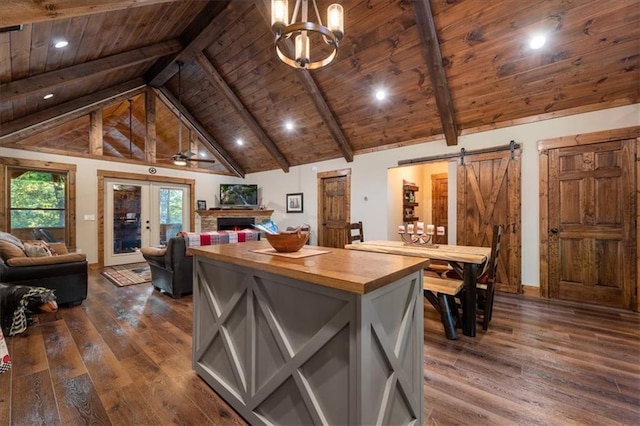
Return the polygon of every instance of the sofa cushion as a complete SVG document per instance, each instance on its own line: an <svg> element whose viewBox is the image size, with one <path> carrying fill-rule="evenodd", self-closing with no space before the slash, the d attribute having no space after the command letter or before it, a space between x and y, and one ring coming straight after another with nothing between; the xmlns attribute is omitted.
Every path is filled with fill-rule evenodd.
<svg viewBox="0 0 640 426"><path fill-rule="evenodd" d="M60 242L51 242L53 243L48 243L48 245L55 253L59 255L68 253L68 250L65 244Z"/></svg>
<svg viewBox="0 0 640 426"><path fill-rule="evenodd" d="M7 265L16 267L21 266L50 265L84 261L86 260L86 254L82 253L70 253L57 256L41 257L16 257L6 260Z"/></svg>
<svg viewBox="0 0 640 426"><path fill-rule="evenodd" d="M24 246L20 240L17 240L19 245L9 241L0 239L0 257L6 261L12 258L19 257L27 257L24 250Z"/></svg>

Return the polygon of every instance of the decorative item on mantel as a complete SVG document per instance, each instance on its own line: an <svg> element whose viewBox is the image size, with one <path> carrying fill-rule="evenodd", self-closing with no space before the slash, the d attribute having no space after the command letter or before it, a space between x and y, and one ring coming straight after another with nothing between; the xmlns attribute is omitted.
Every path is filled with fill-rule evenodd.
<svg viewBox="0 0 640 426"><path fill-rule="evenodd" d="M410 223L406 225L398 225L398 233L405 245L424 245L433 248L438 248L440 238L445 235L445 226L439 226L436 227L432 224L427 224L425 231L424 222L417 222L417 224Z"/></svg>

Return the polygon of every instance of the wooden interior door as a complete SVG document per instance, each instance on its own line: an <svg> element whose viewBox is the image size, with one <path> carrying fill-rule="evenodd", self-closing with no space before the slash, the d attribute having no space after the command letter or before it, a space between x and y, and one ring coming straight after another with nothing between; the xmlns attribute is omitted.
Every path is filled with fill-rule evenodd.
<svg viewBox="0 0 640 426"><path fill-rule="evenodd" d="M634 167L636 152L636 140L628 139L562 147L548 150L548 216L547 225L540 233L547 232L548 258L548 297L632 309L635 301L636 251L635 242L636 194L634 176Z"/></svg>
<svg viewBox="0 0 640 426"><path fill-rule="evenodd" d="M431 175L432 189L432 222L437 226L445 226L445 235L439 239L445 243L447 242L449 229L448 224L448 173L442 173L440 174L435 174Z"/></svg>
<svg viewBox="0 0 640 426"><path fill-rule="evenodd" d="M350 179L351 169L346 169L337 171L318 173L318 246L343 248L347 241L347 224L350 223Z"/></svg>
<svg viewBox="0 0 640 426"><path fill-rule="evenodd" d="M493 226L501 223L504 227L504 233L502 237L496 289L503 291L517 293L521 292L521 238L520 227L521 223L520 208L521 204L520 163L520 149L515 149L468 155L462 157L457 170L457 245L491 246Z"/></svg>

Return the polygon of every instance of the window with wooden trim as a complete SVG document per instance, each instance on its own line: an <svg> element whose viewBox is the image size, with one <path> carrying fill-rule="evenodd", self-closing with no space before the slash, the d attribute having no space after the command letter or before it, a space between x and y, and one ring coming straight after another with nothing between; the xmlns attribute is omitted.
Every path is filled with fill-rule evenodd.
<svg viewBox="0 0 640 426"><path fill-rule="evenodd" d="M0 185L5 195L0 201L0 219L2 230L6 231L23 240L39 239L64 242L69 248L75 248L75 181L76 165L68 164L0 157L0 163L2 170L0 177Z"/></svg>

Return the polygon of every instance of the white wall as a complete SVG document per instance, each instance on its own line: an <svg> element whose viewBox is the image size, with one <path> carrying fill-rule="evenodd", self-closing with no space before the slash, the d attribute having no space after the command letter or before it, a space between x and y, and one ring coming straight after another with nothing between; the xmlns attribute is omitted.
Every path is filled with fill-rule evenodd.
<svg viewBox="0 0 640 426"><path fill-rule="evenodd" d="M217 205L219 183L238 182L259 184L261 203L274 211L272 218L281 227L294 226L309 222L313 231L312 243L316 243L317 227L317 172L351 168L351 221L363 220L366 240L395 238L398 222L395 216L401 212L398 202L396 184L390 181L399 178L388 170L397 167L397 161L456 152L463 148L470 150L506 144L513 140L522 145L522 270L523 284L539 286L539 188L537 140L640 125L640 104L627 106L494 130L460 137L458 146L450 147L443 140L356 156L351 164L340 158L302 166L291 167L288 174L280 170L250 174L243 180L226 176L219 176L157 167L157 175L196 179L196 199L206 199L208 207ZM83 221L84 214L97 214L97 169L113 170L144 174L148 173L148 166L142 166L0 148L0 156L77 164L77 224L78 246L86 252L90 262L97 262L97 221ZM285 204L286 193L304 193L303 213L286 213ZM455 236L455 206L450 188L455 188L455 163L449 163L450 203L449 234Z"/></svg>
<svg viewBox="0 0 640 426"><path fill-rule="evenodd" d="M462 148L470 150L508 144L512 139L520 144L522 151L522 277L524 285L539 286L539 173L537 141L544 139L640 125L640 104L530 123L459 137L458 146L448 147L444 140L355 156L352 164L342 160L332 160L291 168L288 175L279 170L252 174L246 177L252 182L258 182L263 189L264 202L276 211L273 217L278 224L293 225L309 222L316 234L317 208L317 173L347 168L351 168L351 221L363 220L366 240L395 239L400 211L397 183L402 181L402 174L397 167L397 161L457 152ZM449 235L455 237L455 191L450 190L456 186L455 163L449 163ZM285 193L304 192L304 214L284 214ZM407 180L413 180L416 174L409 170Z"/></svg>

